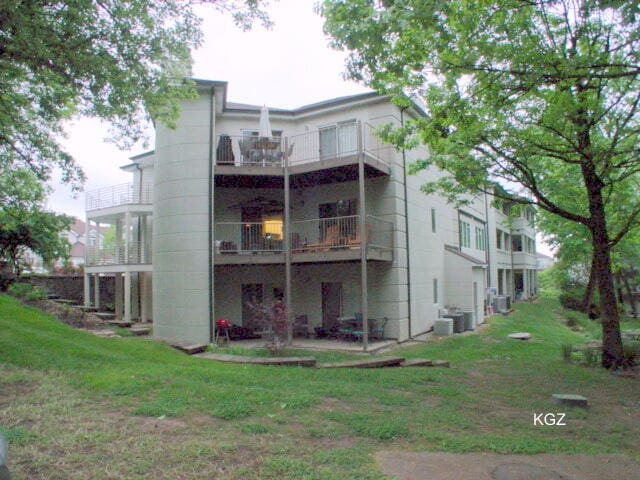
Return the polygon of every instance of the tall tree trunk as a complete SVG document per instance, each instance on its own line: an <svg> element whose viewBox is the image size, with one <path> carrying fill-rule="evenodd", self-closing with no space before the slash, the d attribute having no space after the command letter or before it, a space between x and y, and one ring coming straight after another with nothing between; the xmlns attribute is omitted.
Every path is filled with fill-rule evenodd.
<svg viewBox="0 0 640 480"><path fill-rule="evenodd" d="M596 279L595 258L593 258L591 264L589 279L583 296L582 303L582 308L584 312L589 312L592 301L593 292L596 285Z"/></svg>
<svg viewBox="0 0 640 480"><path fill-rule="evenodd" d="M602 191L604 185L598 176L593 162L586 162L581 165L583 176L588 195L590 216L589 226L592 235L593 251L593 264L595 268L600 300L600 311L603 334L602 366L608 369L615 369L623 365L623 353L616 293L611 265L611 247L608 234Z"/></svg>

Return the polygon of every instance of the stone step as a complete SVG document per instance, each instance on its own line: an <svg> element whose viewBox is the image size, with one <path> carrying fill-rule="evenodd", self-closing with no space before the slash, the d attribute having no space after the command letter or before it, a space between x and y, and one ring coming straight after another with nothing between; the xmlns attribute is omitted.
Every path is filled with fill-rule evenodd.
<svg viewBox="0 0 640 480"><path fill-rule="evenodd" d="M95 316L102 320L114 320L115 318L115 314L110 312L98 312L94 313Z"/></svg>
<svg viewBox="0 0 640 480"><path fill-rule="evenodd" d="M108 320L107 323L111 325L126 328L130 328L133 324L133 322L131 321L120 320L112 319L113 320Z"/></svg>
<svg viewBox="0 0 640 480"><path fill-rule="evenodd" d="M374 358L359 360L341 362L327 363L320 363L315 366L318 368L377 368L398 366L405 361L405 357L377 357L379 358Z"/></svg>
<svg viewBox="0 0 640 480"><path fill-rule="evenodd" d="M194 355L205 351L208 345L206 344L198 344L176 343L170 343L170 346L186 353L190 355Z"/></svg>
<svg viewBox="0 0 640 480"><path fill-rule="evenodd" d="M106 338L120 338L120 334L119 336L115 331L111 330L103 329L86 329L87 332L99 337Z"/></svg>
<svg viewBox="0 0 640 480"><path fill-rule="evenodd" d="M141 336L148 335L151 333L151 327L147 325L142 325L136 324L131 327L130 330L131 333L137 336Z"/></svg>
<svg viewBox="0 0 640 480"><path fill-rule="evenodd" d="M202 353L195 355L199 358L214 360L227 363L249 364L258 365L287 366L292 366L313 367L316 363L316 359L313 357L255 357L210 353Z"/></svg>
<svg viewBox="0 0 640 480"><path fill-rule="evenodd" d="M55 302L61 304L71 305L75 305L77 302L74 300L59 298L52 300Z"/></svg>
<svg viewBox="0 0 640 480"><path fill-rule="evenodd" d="M432 367L433 365L433 361L425 359L422 359L417 358L413 359L410 359L406 360L399 365L401 367Z"/></svg>
<svg viewBox="0 0 640 480"><path fill-rule="evenodd" d="M75 305L73 307L86 312L97 312L98 308L93 306Z"/></svg>
<svg viewBox="0 0 640 480"><path fill-rule="evenodd" d="M47 294L47 299L52 300L60 299L60 296L56 294Z"/></svg>
<svg viewBox="0 0 640 480"><path fill-rule="evenodd" d="M555 404L564 405L580 407L584 408L588 407L588 399L584 396L573 394L553 394L552 396Z"/></svg>

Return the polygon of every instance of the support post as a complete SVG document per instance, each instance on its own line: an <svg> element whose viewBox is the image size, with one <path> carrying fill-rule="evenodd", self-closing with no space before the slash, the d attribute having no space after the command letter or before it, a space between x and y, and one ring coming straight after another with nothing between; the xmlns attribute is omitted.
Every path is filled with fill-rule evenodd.
<svg viewBox="0 0 640 480"><path fill-rule="evenodd" d="M287 308L288 321L287 324L287 344L291 346L293 333L292 312L291 264L290 211L290 187L289 164L289 159L286 153L288 148L286 136L284 142L284 149L285 155L283 156L284 168L284 224L283 233L284 237L283 241L285 258L285 304Z"/></svg>
<svg viewBox="0 0 640 480"><path fill-rule="evenodd" d="M359 227L360 238L361 268L361 306L363 337L363 350L368 351L369 332L368 323L368 300L367 277L367 247L369 239L367 238L366 219L365 194L365 179L364 158L362 136L362 124L358 121L358 162L359 172L358 176L359 188L359 202L358 202L360 222Z"/></svg>
<svg viewBox="0 0 640 480"><path fill-rule="evenodd" d="M124 274L124 312L123 321L131 321L132 316L131 315L131 273L127 271Z"/></svg>
<svg viewBox="0 0 640 480"><path fill-rule="evenodd" d="M84 291L84 306L89 307L91 302L90 301L90 275L86 273L84 275L84 285L83 283Z"/></svg>
<svg viewBox="0 0 640 480"><path fill-rule="evenodd" d="M115 312L117 320L122 320L123 316L123 278L122 273L115 273Z"/></svg>
<svg viewBox="0 0 640 480"><path fill-rule="evenodd" d="M145 323L148 321L148 316L147 293L147 284L148 286L147 273L145 272L140 272L139 275L140 304L140 322Z"/></svg>
<svg viewBox="0 0 640 480"><path fill-rule="evenodd" d="M124 241L124 259L123 264L129 264L130 241L131 233L131 216L130 212L126 212L125 215Z"/></svg>
<svg viewBox="0 0 640 480"><path fill-rule="evenodd" d="M98 273L94 273L94 304L95 308L100 309L100 278Z"/></svg>

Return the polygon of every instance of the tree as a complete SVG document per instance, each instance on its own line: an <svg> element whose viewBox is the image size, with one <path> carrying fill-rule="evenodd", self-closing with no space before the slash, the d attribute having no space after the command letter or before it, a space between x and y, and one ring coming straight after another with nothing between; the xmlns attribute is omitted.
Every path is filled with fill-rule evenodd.
<svg viewBox="0 0 640 480"><path fill-rule="evenodd" d="M412 135L430 147L431 156L417 163L417 168L438 167L447 174L436 183L425 185L425 192L441 191L452 200L469 191L493 193L494 182L521 186L515 201L527 203L584 226L590 234L599 293L603 331L603 367L618 368L623 362L618 312L611 267L611 250L638 222L640 207L637 197L612 205L614 191L637 188L640 168L640 12L637 2L617 0L388 0L325 0L321 7L326 30L333 38L333 45L351 51L347 66L349 75L381 91L393 94L399 104L406 107L412 94L425 103L427 114L391 136L404 146ZM615 229L611 227L606 213L615 207L621 220ZM575 198L567 204L563 190L575 191Z"/></svg>
<svg viewBox="0 0 640 480"><path fill-rule="evenodd" d="M268 25L269 21L258 0L7 0L0 3L0 175L13 167L28 167L42 180L47 180L53 167L61 168L64 180L79 188L84 177L81 170L71 156L60 147L59 138L63 135L62 122L75 114L102 118L113 124L113 137L125 146L141 138L145 125L150 118L172 125L177 118L180 99L192 97L195 93L192 84L184 79L191 69L190 49L198 46L201 40L200 21L193 11L194 4L209 4L219 11L230 13L241 28L248 28L255 19Z"/></svg>
<svg viewBox="0 0 640 480"><path fill-rule="evenodd" d="M23 255L28 249L41 256L45 262L68 257L69 242L59 234L70 227L73 218L47 211L43 207L46 191L33 172L26 169L17 169L0 176L0 244L0 260L8 264L16 275L21 275Z"/></svg>

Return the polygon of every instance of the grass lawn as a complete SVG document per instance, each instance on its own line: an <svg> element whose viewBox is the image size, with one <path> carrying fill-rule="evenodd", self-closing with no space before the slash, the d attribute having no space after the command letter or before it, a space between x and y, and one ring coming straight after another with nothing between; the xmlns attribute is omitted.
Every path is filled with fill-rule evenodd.
<svg viewBox="0 0 640 480"><path fill-rule="evenodd" d="M73 329L5 295L0 295L0 430L10 439L10 466L16 479L323 479L383 479L371 456L378 449L515 452L623 453L640 461L637 440L640 436L640 381L616 377L602 370L562 362L561 345L582 342L598 331L580 317L581 332L572 331L563 324L561 308L551 298L517 305L514 315L493 317L481 333L433 341L393 352L411 358L450 359L451 369L426 368L361 370L351 369L331 370L222 364L185 355L155 341L136 338L104 339ZM589 410L563 409L551 403L552 392L578 393L589 397ZM567 412L567 426L533 426L533 412ZM529 343L506 339L508 333L525 330L534 334ZM311 354L324 361L348 358L346 354ZM638 328L633 321L624 327Z"/></svg>

